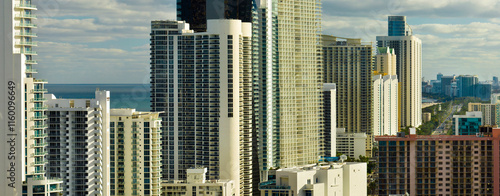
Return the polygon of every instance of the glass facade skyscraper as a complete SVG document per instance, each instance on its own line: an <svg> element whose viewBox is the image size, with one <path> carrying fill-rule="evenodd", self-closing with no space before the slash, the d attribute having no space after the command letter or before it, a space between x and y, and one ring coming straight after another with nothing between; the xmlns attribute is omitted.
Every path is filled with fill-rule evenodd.
<svg viewBox="0 0 500 196"><path fill-rule="evenodd" d="M406 16L389 16L388 19L388 35L391 36L408 36L412 34L412 31L409 25L407 25L406 20Z"/></svg>
<svg viewBox="0 0 500 196"><path fill-rule="evenodd" d="M202 32L206 31L207 27L207 19L238 19L244 22L252 22L252 0L177 0L177 20L181 21L185 21L190 24L192 30L196 32Z"/></svg>

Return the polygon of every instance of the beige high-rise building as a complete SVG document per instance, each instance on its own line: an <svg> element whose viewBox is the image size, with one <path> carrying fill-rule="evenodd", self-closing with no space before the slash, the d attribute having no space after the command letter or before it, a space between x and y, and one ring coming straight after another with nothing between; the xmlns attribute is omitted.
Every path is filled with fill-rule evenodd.
<svg viewBox="0 0 500 196"><path fill-rule="evenodd" d="M161 129L161 119L158 112L136 112L135 109L111 109L110 116L110 138L111 170L110 174L111 178L111 195L122 196L129 196L133 195L144 196L161 196L161 144L160 139Z"/></svg>
<svg viewBox="0 0 500 196"><path fill-rule="evenodd" d="M362 43L360 39L341 38L333 36L323 35L323 53L324 83L335 83L337 88L337 127L341 128L345 128L347 133L366 133L367 137L366 142L366 156L371 156L371 152L373 140L372 90L373 86L372 81L372 69L373 65L372 56L372 43Z"/></svg>
<svg viewBox="0 0 500 196"><path fill-rule="evenodd" d="M396 55L396 74L400 83L400 102L399 111L400 127L408 127L406 126L416 127L420 126L422 122L422 87L422 44L420 39L412 35L411 29L406 22L406 17L402 16L389 16L389 36L377 36L377 47L388 47L393 48Z"/></svg>
<svg viewBox="0 0 500 196"><path fill-rule="evenodd" d="M320 155L319 133L322 128L322 119L321 100L322 92L321 41L320 37L321 27L321 5L320 0L281 0L275 2L277 13L277 29L278 33L277 40L277 46L279 53L278 71L279 81L279 138L278 147L280 152L277 158L280 167L282 168L315 163Z"/></svg>
<svg viewBox="0 0 500 196"><path fill-rule="evenodd" d="M396 72L396 54L394 53L394 49L386 47L378 47L377 50L377 54L375 57L375 67L374 71L378 72L379 74L392 75L397 75Z"/></svg>

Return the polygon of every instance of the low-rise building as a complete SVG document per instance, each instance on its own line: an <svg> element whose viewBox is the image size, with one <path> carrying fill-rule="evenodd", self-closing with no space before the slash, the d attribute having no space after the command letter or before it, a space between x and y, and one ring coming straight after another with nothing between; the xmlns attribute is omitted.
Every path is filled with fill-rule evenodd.
<svg viewBox="0 0 500 196"><path fill-rule="evenodd" d="M477 111L475 112L466 112L466 115L453 115L453 126L455 131L455 135L474 135L478 133L479 133L479 127L483 125L482 122L483 122L482 113Z"/></svg>
<svg viewBox="0 0 500 196"><path fill-rule="evenodd" d="M276 178L277 179L261 183L259 187L262 196L278 195L283 196L360 196L367 195L367 164L350 162L351 163L331 163L312 165L290 168L280 169L276 170Z"/></svg>
<svg viewBox="0 0 500 196"><path fill-rule="evenodd" d="M187 169L186 172L187 176L187 180L172 180L162 183L162 195L165 196L223 196L235 196L235 189L234 182L230 180L205 180L206 178L207 168L195 168L193 169Z"/></svg>
<svg viewBox="0 0 500 196"><path fill-rule="evenodd" d="M360 155L365 156L366 156L366 137L367 137L366 133L346 133L344 128L337 128L336 143L336 150L337 154L344 154L352 158L359 158Z"/></svg>

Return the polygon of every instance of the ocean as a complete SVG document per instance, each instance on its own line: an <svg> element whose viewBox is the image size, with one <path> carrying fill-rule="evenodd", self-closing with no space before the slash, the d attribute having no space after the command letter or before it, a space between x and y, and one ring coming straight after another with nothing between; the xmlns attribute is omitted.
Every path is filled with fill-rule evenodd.
<svg viewBox="0 0 500 196"><path fill-rule="evenodd" d="M134 108L138 111L150 111L150 84L48 84L45 86L49 94L54 94L57 98L70 99L90 99L95 98L95 93L96 89L110 91L110 102L111 108Z"/></svg>

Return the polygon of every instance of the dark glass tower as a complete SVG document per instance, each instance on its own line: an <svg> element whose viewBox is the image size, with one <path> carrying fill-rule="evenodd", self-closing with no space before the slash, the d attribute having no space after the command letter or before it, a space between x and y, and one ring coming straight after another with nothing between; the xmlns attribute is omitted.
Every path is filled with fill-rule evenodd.
<svg viewBox="0 0 500 196"><path fill-rule="evenodd" d="M252 22L252 0L177 0L177 20L181 20L185 21L190 24L190 28L197 32L202 32L206 31L206 23L208 19L238 19L243 21L241 22Z"/></svg>

